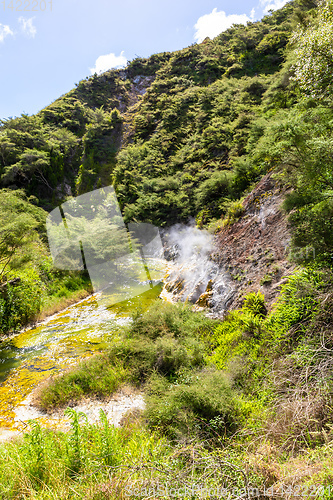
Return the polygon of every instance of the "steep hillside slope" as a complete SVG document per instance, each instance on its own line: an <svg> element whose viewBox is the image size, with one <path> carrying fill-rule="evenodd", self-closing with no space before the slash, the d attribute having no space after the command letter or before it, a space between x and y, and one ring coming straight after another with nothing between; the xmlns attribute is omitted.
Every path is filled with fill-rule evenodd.
<svg viewBox="0 0 333 500"><path fill-rule="evenodd" d="M187 301L194 304L197 309L206 308L218 316L222 316L229 310L241 307L246 296L253 291L263 293L268 308L275 302L280 293L282 285L286 283L287 277L293 273L295 266L290 259L290 251L291 234L286 214L282 207L286 192L280 182L272 178L272 174L267 174L256 186L244 200L242 214L233 223L222 226L214 237L206 233L199 235L196 229L189 227L185 230L171 230L171 236L166 235L167 256L175 257L175 262L171 266L165 281L165 296L174 301Z"/></svg>
<svg viewBox="0 0 333 500"><path fill-rule="evenodd" d="M261 168L245 168L236 161L246 154L251 125L256 118L263 101L280 99L281 89L269 90L276 80L284 58L283 52L292 30L293 15L302 8L291 2L281 10L267 16L260 22L234 26L214 39L171 53L156 54L147 59L136 58L123 70L114 70L80 81L74 89L51 104L36 115L6 120L0 126L0 187L20 188L39 199L39 204L48 210L66 196L76 195L110 183L115 185L126 220L135 219L149 221L161 226L180 221L184 221L204 210L206 219L220 216L222 200L236 198L265 171ZM288 95L292 103L292 90Z"/></svg>
<svg viewBox="0 0 333 500"><path fill-rule="evenodd" d="M303 100L293 72L293 50L288 42L298 21L305 27L316 14L316 6L311 1L297 0L257 22L234 26L217 37L172 53L156 54L147 59L135 58L124 70L114 70L82 80L69 92L35 115L5 120L0 127L0 187L4 197L13 190L26 202L49 211L65 199L103 186L114 185L125 221L146 221L162 228L194 219L198 227L218 227L224 217L227 223L219 236L220 246L228 248L215 262L216 271L222 268L227 281L213 290L209 280L194 286L191 300L206 306L215 293L214 303L220 302L219 309L238 305L246 290L264 287L269 303L277 296L279 278L289 271L284 252L289 237L278 207L284 195L270 192L259 212L248 196L262 178L273 170L285 171L282 181L289 194L285 207L290 214L288 220L292 229L291 242L293 247L307 248L306 253L298 252L299 261L312 259L312 251L326 262L330 261L333 229L330 187L330 136L331 110L322 103ZM48 254L44 223L31 230L38 252L19 248L16 253L26 257L14 260L6 268L7 276L0 270L0 280L15 279L19 273L17 263L21 264L22 285L32 279L40 284L38 293L66 294L82 286L82 276L72 273L69 277L53 268ZM19 234L22 228L14 224L9 226L4 240L7 253L11 254L11 230ZM2 318L14 315L20 325L21 313L16 316L14 302L1 307L9 312ZM238 222L228 216L235 208L242 216ZM317 176L318 164L329 166ZM259 230L258 221L263 224L268 215L267 225ZM264 245L264 257L255 256ZM56 291L51 282L57 282L62 290ZM4 330L8 329L8 319L2 321ZM25 319L32 319L28 306ZM275 229L283 237L274 239ZM86 288L88 276L83 279ZM4 214L2 223L9 218Z"/></svg>
<svg viewBox="0 0 333 500"><path fill-rule="evenodd" d="M286 282L286 276L290 275L295 267L289 260L291 235L286 215L282 208L285 195L285 191L279 183L273 180L271 174L267 174L258 184L245 199L243 203L244 212L240 219L230 226L226 225L218 234L217 238L219 250L219 261L230 273L235 283L235 287L237 291L231 304L233 308L240 307L243 297L249 293L258 290L264 294L266 301L269 305L276 300L280 292L281 285Z"/></svg>

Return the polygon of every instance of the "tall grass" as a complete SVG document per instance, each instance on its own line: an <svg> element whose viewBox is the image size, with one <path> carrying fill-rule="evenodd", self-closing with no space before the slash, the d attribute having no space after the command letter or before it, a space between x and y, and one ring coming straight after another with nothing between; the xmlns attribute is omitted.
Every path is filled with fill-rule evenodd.
<svg viewBox="0 0 333 500"><path fill-rule="evenodd" d="M101 410L101 425L87 425L85 416L68 408L67 413L71 419L71 430L68 434L43 430L36 422L30 421L31 432L25 434L23 439L0 446L2 461L0 469L0 498L4 500L18 499L37 500L55 499L59 500L76 499L94 500L134 498L147 498L148 492L160 492L158 496L165 498L176 496L178 489L184 498L200 498L200 491L217 490L227 493L227 489L236 488L247 492L250 485L249 478L237 460L229 461L223 455L213 452L208 452L199 443L173 448L166 439L133 424L119 429L109 426L105 415ZM183 495L186 487L189 495Z"/></svg>
<svg viewBox="0 0 333 500"><path fill-rule="evenodd" d="M43 408L47 410L63 406L78 401L87 395L101 397L109 395L116 391L121 384L129 378L128 372L120 362L110 364L109 360L106 354L100 354L92 357L78 365L75 369L53 377L42 387L38 400L38 404Z"/></svg>

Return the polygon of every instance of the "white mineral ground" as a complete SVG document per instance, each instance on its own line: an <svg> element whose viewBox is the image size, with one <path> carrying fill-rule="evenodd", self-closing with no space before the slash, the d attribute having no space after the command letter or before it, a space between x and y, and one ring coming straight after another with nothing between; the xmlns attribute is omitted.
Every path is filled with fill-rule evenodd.
<svg viewBox="0 0 333 500"><path fill-rule="evenodd" d="M140 411L144 410L145 406L143 394L139 392L135 392L132 388L125 388L124 388L107 399L101 400L87 398L82 400L77 405L71 405L71 408L77 412L81 412L86 414L88 424L98 424L100 421L100 409L104 411L108 420L109 424L119 427L123 419L129 412ZM32 393L18 406L15 412L15 429L2 429L0 436L0 442L2 442L21 435L29 429L28 420L38 420L43 426L53 430L66 431L70 430L70 419L64 415L64 408L48 413L39 409L33 404L34 394ZM86 419L82 418L80 422L84 423Z"/></svg>

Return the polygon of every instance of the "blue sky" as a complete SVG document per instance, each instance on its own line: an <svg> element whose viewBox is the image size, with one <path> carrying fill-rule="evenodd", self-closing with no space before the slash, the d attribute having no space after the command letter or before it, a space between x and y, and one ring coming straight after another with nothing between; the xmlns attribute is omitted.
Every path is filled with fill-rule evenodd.
<svg viewBox="0 0 333 500"><path fill-rule="evenodd" d="M275 9L285 4L287 0L237 0L231 1L214 0L108 0L0 0L0 118L35 113L72 88L82 79L96 71L100 72L123 64L137 56L146 57L154 53L177 50L200 41L208 35L212 38L235 22L260 19L270 8Z"/></svg>

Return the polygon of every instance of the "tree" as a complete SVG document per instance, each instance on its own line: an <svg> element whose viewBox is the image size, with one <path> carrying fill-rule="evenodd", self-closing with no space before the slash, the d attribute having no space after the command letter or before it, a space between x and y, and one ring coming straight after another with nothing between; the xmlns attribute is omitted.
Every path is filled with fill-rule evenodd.
<svg viewBox="0 0 333 500"><path fill-rule="evenodd" d="M0 190L0 223L1 227L0 240L0 280L8 269L10 264L18 250L27 246L28 243L38 238L38 234L36 230L41 224L44 218L44 211L30 203L25 197L24 193L21 191Z"/></svg>
<svg viewBox="0 0 333 500"><path fill-rule="evenodd" d="M286 185L294 189L286 195L284 207L290 214L289 218L292 228L292 239L293 251L301 256L296 260L312 260L314 252L317 259L331 263L333 255L333 111L329 108L318 105L311 99L294 107L294 109L276 114L274 122L267 128L263 137L259 140L253 157L255 162L260 165L265 165L267 169L276 168L280 173L280 177Z"/></svg>
<svg viewBox="0 0 333 500"><path fill-rule="evenodd" d="M333 0L327 0L318 6L318 15L308 27L301 26L292 38L292 42L296 43L296 50L297 60L293 67L295 73L294 78L299 84L301 89L309 96L319 99L332 98L333 92Z"/></svg>

